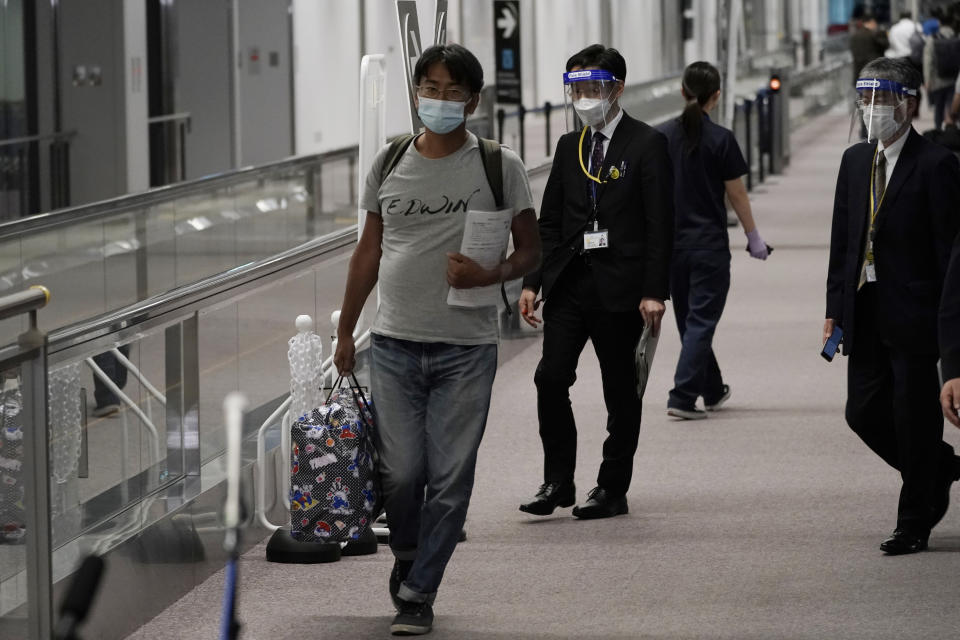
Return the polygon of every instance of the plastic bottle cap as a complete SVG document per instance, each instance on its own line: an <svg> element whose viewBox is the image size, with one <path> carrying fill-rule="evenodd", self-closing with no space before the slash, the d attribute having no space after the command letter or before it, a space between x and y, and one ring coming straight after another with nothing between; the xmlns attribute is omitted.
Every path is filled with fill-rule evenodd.
<svg viewBox="0 0 960 640"><path fill-rule="evenodd" d="M298 316L295 321L295 325L299 332L306 332L312 330L314 325L313 321L310 315L303 314Z"/></svg>

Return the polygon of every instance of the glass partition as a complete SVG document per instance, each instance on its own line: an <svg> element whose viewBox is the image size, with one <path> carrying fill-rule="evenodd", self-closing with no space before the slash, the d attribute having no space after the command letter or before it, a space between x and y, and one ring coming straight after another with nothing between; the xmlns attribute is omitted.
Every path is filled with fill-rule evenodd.
<svg viewBox="0 0 960 640"><path fill-rule="evenodd" d="M0 225L0 295L16 292L40 282L51 291L51 303L43 315L43 328L50 331L86 320L298 246L308 240L348 228L356 223L355 151L318 156L213 177L115 201L54 213L47 220ZM23 327L21 318L0 322L0 344L10 344Z"/></svg>

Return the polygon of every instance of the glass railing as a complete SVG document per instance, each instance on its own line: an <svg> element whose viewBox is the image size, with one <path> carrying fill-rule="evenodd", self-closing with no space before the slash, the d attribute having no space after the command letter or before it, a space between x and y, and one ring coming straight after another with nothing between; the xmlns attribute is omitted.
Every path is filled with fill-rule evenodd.
<svg viewBox="0 0 960 640"><path fill-rule="evenodd" d="M48 331L83 321L282 251L356 223L356 148L345 150L287 160L261 167L231 172L100 203L53 212L0 225L0 295L25 289L34 283L44 283L52 293L50 308L45 310L43 322ZM10 343L23 328L22 318L0 322L0 344Z"/></svg>

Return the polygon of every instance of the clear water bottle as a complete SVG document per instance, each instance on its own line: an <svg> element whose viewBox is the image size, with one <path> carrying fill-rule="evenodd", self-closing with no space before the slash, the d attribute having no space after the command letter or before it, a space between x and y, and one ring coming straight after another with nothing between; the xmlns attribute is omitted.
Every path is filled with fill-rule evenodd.
<svg viewBox="0 0 960 640"><path fill-rule="evenodd" d="M294 421L306 416L315 408L319 407L323 401L322 387L323 383L323 373L322 340L313 330L313 319L308 315L299 315L296 320L298 334L289 340L288 358L290 367L291 382L290 391L291 395L290 418Z"/></svg>

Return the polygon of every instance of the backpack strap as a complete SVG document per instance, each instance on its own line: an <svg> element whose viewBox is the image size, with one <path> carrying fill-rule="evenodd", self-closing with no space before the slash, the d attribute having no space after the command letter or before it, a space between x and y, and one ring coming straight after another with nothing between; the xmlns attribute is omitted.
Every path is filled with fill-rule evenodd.
<svg viewBox="0 0 960 640"><path fill-rule="evenodd" d="M381 184L385 181L386 177L393 171L415 138L414 134L404 134L396 137L390 141L388 151L381 169L380 180Z"/></svg>
<svg viewBox="0 0 960 640"><path fill-rule="evenodd" d="M479 148L488 183L493 193L497 209L504 207L504 191L502 161L502 151L500 143L497 141L478 137Z"/></svg>

